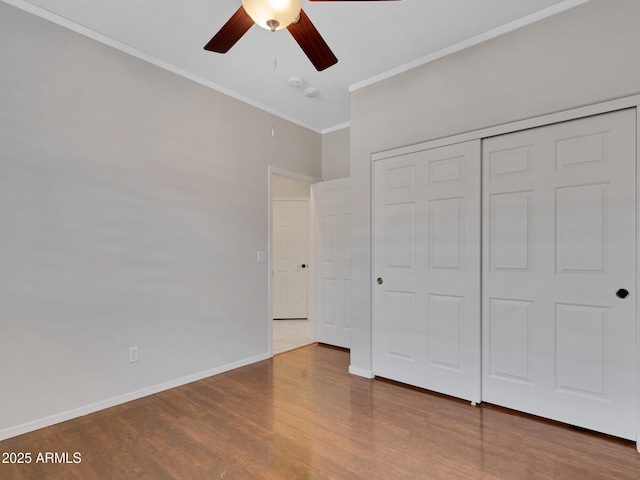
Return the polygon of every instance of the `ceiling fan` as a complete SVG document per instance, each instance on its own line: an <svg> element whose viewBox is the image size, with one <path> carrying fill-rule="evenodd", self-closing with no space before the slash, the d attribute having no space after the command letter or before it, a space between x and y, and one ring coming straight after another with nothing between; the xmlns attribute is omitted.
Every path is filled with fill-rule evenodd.
<svg viewBox="0 0 640 480"><path fill-rule="evenodd" d="M321 71L337 63L337 59L309 18L301 8L301 0L242 0L242 5L227 22L205 46L205 50L221 53L226 53L248 30L254 23L266 29L274 31L286 28L291 34L318 71ZM317 2L324 1L395 1L393 0L308 0Z"/></svg>

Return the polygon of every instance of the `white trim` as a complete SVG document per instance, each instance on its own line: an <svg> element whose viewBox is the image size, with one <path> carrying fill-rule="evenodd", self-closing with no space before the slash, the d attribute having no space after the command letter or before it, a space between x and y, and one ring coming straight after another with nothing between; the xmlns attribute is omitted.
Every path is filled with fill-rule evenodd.
<svg viewBox="0 0 640 480"><path fill-rule="evenodd" d="M375 373L376 368L375 361L374 348L376 344L375 334L375 323L374 319L376 310L374 277L376 279L375 260L375 253L376 249L375 238L375 221L374 217L375 201L375 188L376 182L375 173L375 169L373 161L373 155L371 155L371 161L369 164L369 175L371 182L369 189L369 218L370 240L369 245L370 251L370 255L368 292L370 301L370 318L371 326L369 339L371 343L371 347L369 353L369 365L371 369L372 378L375 377Z"/></svg>
<svg viewBox="0 0 640 480"><path fill-rule="evenodd" d="M640 299L640 268L638 268L638 260L640 260L640 199L639 197L640 189L640 105L639 104L636 109L636 203L636 260L636 315L637 327L636 331L637 335L636 360L636 393L637 399L636 422L637 426L636 443L636 449L640 454L640 327L639 304L638 299ZM640 100L637 102L640 104Z"/></svg>
<svg viewBox="0 0 640 480"><path fill-rule="evenodd" d="M321 179L303 174L298 173L284 169L279 167L270 166L268 167L270 175L269 180L274 175L282 176L312 184L322 181Z"/></svg>
<svg viewBox="0 0 640 480"><path fill-rule="evenodd" d="M272 192L274 171L275 167L268 166L267 191L267 214L268 218L267 225L268 230L267 235L267 288L267 307L266 318L268 326L268 353L273 357L273 301L272 297L273 293L273 288L272 283L273 279L272 262L272 234L273 228L272 221L273 209L272 200L273 196Z"/></svg>
<svg viewBox="0 0 640 480"><path fill-rule="evenodd" d="M52 12L23 0L0 0L8 4L58 25L128 54L163 69L190 80L278 117L320 134L322 134L322 130L276 110L268 106L232 91L209 80L194 74L179 67L121 42L56 14Z"/></svg>
<svg viewBox="0 0 640 480"><path fill-rule="evenodd" d="M273 196L272 199L274 201L303 201L309 203L310 199L310 197L300 196Z"/></svg>
<svg viewBox="0 0 640 480"><path fill-rule="evenodd" d="M372 370L367 370L355 367L350 365L348 370L350 374L358 376L369 379L373 379L374 378L374 374Z"/></svg>
<svg viewBox="0 0 640 480"><path fill-rule="evenodd" d="M554 5L485 32L442 49L423 57L370 78L349 86L349 92L353 92L365 87L403 73L407 71L481 43L523 27L548 17L586 3L591 0L565 0Z"/></svg>
<svg viewBox="0 0 640 480"><path fill-rule="evenodd" d="M330 133L344 129L350 127L350 122L346 122L341 124L340 124L321 130L320 134L325 134Z"/></svg>
<svg viewBox="0 0 640 480"><path fill-rule="evenodd" d="M451 136L374 153L370 155L370 167L375 161L448 145L474 140L480 140L494 136L511 133L523 130L605 113L631 108L636 108L636 222L636 298L640 300L640 269L637 264L640 258L640 109L640 94L611 100L512 122ZM636 423L637 427L636 442L636 449L640 454L640 305L636 302L637 341L636 346ZM371 183L370 218L373 218L373 205L374 169L371 168L370 179ZM373 225L370 225L371 243L371 267L373 273ZM371 351L373 351L373 335L375 335L372 323ZM374 313L373 293L371 293L372 311Z"/></svg>
<svg viewBox="0 0 640 480"><path fill-rule="evenodd" d="M315 280L316 270L316 262L315 251L316 245L315 238L316 230L315 217L316 219L315 187L316 183L310 185L308 217L308 248L307 252L308 296L307 302L308 308L308 320L310 320L311 334L311 340L314 344L316 341L316 284Z"/></svg>
<svg viewBox="0 0 640 480"><path fill-rule="evenodd" d="M0 441L73 419L132 401L167 390L178 387L213 376L238 368L269 359L272 355L266 353L215 368L166 382L102 401L43 418L5 429L0 431Z"/></svg>

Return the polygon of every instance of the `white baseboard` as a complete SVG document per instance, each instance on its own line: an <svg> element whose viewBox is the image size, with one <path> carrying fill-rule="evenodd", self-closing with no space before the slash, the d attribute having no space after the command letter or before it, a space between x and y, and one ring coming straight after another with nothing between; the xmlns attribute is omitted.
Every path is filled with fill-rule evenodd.
<svg viewBox="0 0 640 480"><path fill-rule="evenodd" d="M190 383L251 364L271 358L271 354L266 353L252 357L194 374L183 377L146 388L63 412L5 429L0 431L0 441L4 440L89 414L109 408Z"/></svg>
<svg viewBox="0 0 640 480"><path fill-rule="evenodd" d="M374 378L374 374L372 370L367 370L354 367L350 365L348 370L350 374L370 379Z"/></svg>

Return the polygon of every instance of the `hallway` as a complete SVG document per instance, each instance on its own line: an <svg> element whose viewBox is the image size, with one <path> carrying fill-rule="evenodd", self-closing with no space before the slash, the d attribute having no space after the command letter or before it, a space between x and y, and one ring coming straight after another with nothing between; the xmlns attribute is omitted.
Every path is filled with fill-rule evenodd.
<svg viewBox="0 0 640 480"><path fill-rule="evenodd" d="M273 320L273 354L282 353L312 343L311 326L310 320L306 319L287 319L283 320Z"/></svg>

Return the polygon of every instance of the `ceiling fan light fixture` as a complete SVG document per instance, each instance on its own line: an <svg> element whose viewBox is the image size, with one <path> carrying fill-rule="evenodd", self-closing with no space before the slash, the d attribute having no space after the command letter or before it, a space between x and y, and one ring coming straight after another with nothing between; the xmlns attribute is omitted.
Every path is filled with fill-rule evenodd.
<svg viewBox="0 0 640 480"><path fill-rule="evenodd" d="M297 19L300 13L301 8L301 4L300 0L242 0L242 4L246 12L256 24L263 28L273 31L279 30L287 27Z"/></svg>

